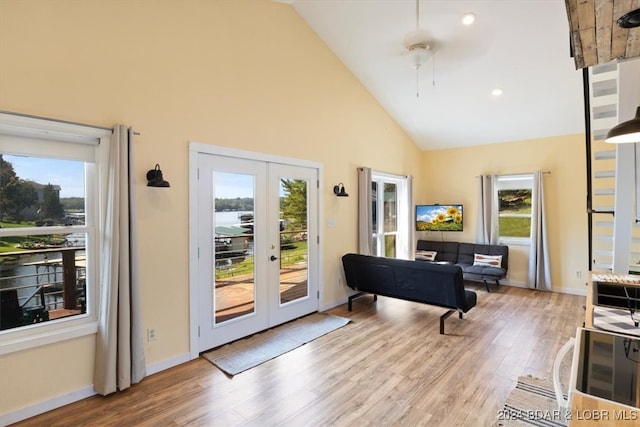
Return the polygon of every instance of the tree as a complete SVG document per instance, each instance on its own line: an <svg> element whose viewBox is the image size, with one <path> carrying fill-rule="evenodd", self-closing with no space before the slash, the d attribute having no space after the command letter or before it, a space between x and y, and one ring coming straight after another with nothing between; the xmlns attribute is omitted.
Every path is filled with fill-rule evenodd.
<svg viewBox="0 0 640 427"><path fill-rule="evenodd" d="M307 226L307 182L303 180L294 180L282 179L281 182L284 195L281 199L280 205L283 217L287 220L287 228L291 230L306 230Z"/></svg>
<svg viewBox="0 0 640 427"><path fill-rule="evenodd" d="M33 205L37 202L37 193L33 186L30 182L20 179L16 174L12 164L4 160L0 154L0 221L5 220L8 214L18 221L21 217L20 213L23 209Z"/></svg>
<svg viewBox="0 0 640 427"><path fill-rule="evenodd" d="M215 211L253 211L253 198L239 198L231 199L215 198Z"/></svg>
<svg viewBox="0 0 640 427"><path fill-rule="evenodd" d="M40 215L44 218L51 218L56 219L64 217L64 209L59 199L59 195L51 184L47 184L43 189L43 199L41 203L40 210Z"/></svg>

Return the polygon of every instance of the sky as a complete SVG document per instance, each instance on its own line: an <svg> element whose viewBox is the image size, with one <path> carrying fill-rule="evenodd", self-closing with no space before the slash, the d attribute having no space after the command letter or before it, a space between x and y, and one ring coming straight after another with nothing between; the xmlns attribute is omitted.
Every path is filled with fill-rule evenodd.
<svg viewBox="0 0 640 427"><path fill-rule="evenodd" d="M244 174L222 173L217 172L214 176L215 182L215 197L225 199L246 198L253 198L254 196L253 188L254 176Z"/></svg>
<svg viewBox="0 0 640 427"><path fill-rule="evenodd" d="M214 176L215 182L215 197L224 199L247 198L254 198L254 176L252 175L237 173L216 172ZM283 185L279 185L279 196L281 197L285 195Z"/></svg>
<svg viewBox="0 0 640 427"><path fill-rule="evenodd" d="M84 162L80 161L61 160L48 158L27 157L7 155L3 155L3 159L12 164L16 175L21 179L33 181L37 183L45 185L49 184L61 186L60 197L84 197Z"/></svg>

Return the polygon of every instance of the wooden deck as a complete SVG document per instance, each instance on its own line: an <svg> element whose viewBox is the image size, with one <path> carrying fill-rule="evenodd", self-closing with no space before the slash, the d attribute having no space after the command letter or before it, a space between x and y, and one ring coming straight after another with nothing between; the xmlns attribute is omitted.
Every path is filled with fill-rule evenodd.
<svg viewBox="0 0 640 427"><path fill-rule="evenodd" d="M78 309L51 309L53 310L49 310L49 320L53 320L66 317L75 315L82 314L82 311Z"/></svg>
<svg viewBox="0 0 640 427"><path fill-rule="evenodd" d="M250 313L254 310L254 284L252 275L240 275L216 281L216 293L218 297L216 301L216 323L222 322ZM293 300L307 296L307 263L300 263L281 268L280 281L280 302L284 304Z"/></svg>

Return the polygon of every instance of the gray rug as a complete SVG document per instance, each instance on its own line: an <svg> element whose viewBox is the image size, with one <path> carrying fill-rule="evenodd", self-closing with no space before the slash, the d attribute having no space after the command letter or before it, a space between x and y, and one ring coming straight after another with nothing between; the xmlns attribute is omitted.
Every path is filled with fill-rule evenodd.
<svg viewBox="0 0 640 427"><path fill-rule="evenodd" d="M602 329L607 331L640 336L640 329L635 325L631 315L630 310L618 309L597 306L593 308L593 325L595 328Z"/></svg>
<svg viewBox="0 0 640 427"><path fill-rule="evenodd" d="M515 388L508 397L503 407L497 414L498 421L493 425L496 427L536 426L545 427L559 427L568 425L564 419L565 414L558 410L553 384L549 381L528 376L526 377L519 377Z"/></svg>
<svg viewBox="0 0 640 427"><path fill-rule="evenodd" d="M350 319L323 313L314 313L243 339L239 340L202 354L202 356L223 371L232 376L261 364L344 326L349 323Z"/></svg>

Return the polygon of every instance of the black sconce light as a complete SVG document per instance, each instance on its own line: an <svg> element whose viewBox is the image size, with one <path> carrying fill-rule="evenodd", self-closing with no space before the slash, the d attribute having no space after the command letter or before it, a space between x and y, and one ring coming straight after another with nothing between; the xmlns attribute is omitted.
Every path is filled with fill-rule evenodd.
<svg viewBox="0 0 640 427"><path fill-rule="evenodd" d="M148 171L146 176L148 181L147 186L152 187L170 187L170 183L163 179L163 175L161 170L159 164L156 164L154 169Z"/></svg>
<svg viewBox="0 0 640 427"><path fill-rule="evenodd" d="M346 197L350 196L346 192L343 183L338 183L340 184L334 186L333 191L336 196L341 197Z"/></svg>

